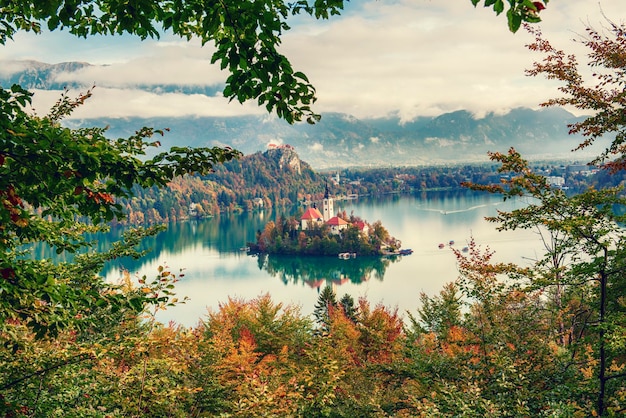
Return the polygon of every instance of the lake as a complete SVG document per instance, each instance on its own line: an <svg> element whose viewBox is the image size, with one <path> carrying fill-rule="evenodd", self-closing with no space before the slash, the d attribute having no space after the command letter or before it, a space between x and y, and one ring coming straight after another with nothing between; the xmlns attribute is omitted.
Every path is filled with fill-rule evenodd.
<svg viewBox="0 0 626 418"><path fill-rule="evenodd" d="M168 230L145 242L153 249L149 255L139 260L123 260L107 267L104 273L108 280L118 280L120 268L126 268L134 275L155 276L159 265L167 265L175 274L182 268L184 275L176 286L177 297L190 297L187 303L160 313L157 318L163 322L174 321L186 326L194 326L211 309L215 309L230 297L251 299L268 292L274 301L300 305L303 314L312 313L320 291L327 283L332 283L339 298L347 292L356 300L364 296L373 304L382 303L403 312L415 312L419 305L420 291L435 296L447 282L454 281L458 276L455 257L448 243L453 240L456 248L463 248L473 235L477 243L496 251L495 260L526 264L540 256L543 248L536 231L497 232L494 225L484 220L485 216L495 215L498 210L509 210L527 204L521 200L502 200L499 196L466 190L454 191L431 191L408 195L393 195L335 202L335 211L352 212L371 223L380 220L392 236L401 240L404 248L413 248L413 255L391 258L365 257L343 260L333 257L252 256L241 250L246 243L255 240L256 231L262 228L268 220L274 220L279 213L266 210L262 212L224 215L204 220L192 220L169 225ZM105 244L112 237L101 237L101 245ZM441 242L447 244L443 249L437 248Z"/></svg>

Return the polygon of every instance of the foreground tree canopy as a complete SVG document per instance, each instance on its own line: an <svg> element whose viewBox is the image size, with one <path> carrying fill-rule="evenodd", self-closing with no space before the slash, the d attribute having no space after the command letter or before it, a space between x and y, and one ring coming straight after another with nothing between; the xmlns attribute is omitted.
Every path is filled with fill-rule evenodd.
<svg viewBox="0 0 626 418"><path fill-rule="evenodd" d="M546 254L530 268L506 267L498 270L516 280L523 292L529 295L539 292L548 297L542 304L550 312L551 332L554 343L562 347L572 363L583 364L593 372L588 374L589 395L595 397L596 411L602 416L617 405L624 407L618 400L626 388L624 381L626 377L624 350L626 331L624 295L626 279L623 273L626 256L626 235L623 227L626 217L614 211L626 209L626 198L622 196L623 188L609 188L599 191L592 188L570 197L563 190L550 186L546 178L531 171L527 163L513 148L507 154L493 153L490 159L501 163L500 171L508 175L500 185L470 185L475 189L501 194L505 199L515 197L529 197L528 206L508 212L502 212L488 220L498 224L498 230L536 229L545 242ZM494 269L481 263L465 264L468 271L481 277L489 277Z"/></svg>
<svg viewBox="0 0 626 418"><path fill-rule="evenodd" d="M548 79L553 79L562 83L559 89L564 95L544 102L541 106L570 106L591 116L570 126L570 134L582 134L585 139L575 149L584 149L595 143L597 139L608 136L611 140L611 144L591 162L595 164L603 164L613 172L626 169L626 120L625 116L626 62L626 29L623 25L608 20L601 31L589 26L585 28L586 35L579 40L589 50L586 68L582 68L577 57L553 46L542 34L538 28L527 27L528 31L535 36L535 41L528 46L530 50L544 54L544 59L534 64L533 68L527 71L528 75L537 76L543 75Z"/></svg>

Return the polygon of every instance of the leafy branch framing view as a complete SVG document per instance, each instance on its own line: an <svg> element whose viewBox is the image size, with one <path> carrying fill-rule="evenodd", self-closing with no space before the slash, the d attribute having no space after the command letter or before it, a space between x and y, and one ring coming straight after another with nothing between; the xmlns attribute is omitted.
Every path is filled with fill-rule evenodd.
<svg viewBox="0 0 626 418"><path fill-rule="evenodd" d="M617 207L624 206L623 189L589 190L571 197L547 184L515 150L490 155L509 176L499 185L469 185L507 197L530 196L536 204L489 219L503 229L536 228L545 236L546 255L531 268L491 262L492 253L472 243L468 256L457 252L460 278L436 296L421 295L422 308L405 325L397 311L344 297L338 303L331 289L320 294L314 323L293 307L274 304L268 295L249 302L230 300L193 330L158 324L150 313L179 303L173 292L178 275L161 266L155 278L112 285L98 275L105 262L121 256L142 256L135 248L143 237L158 233L161 227L132 229L106 252L89 251L65 263L28 259L22 245L41 240L66 253L91 248L83 233L105 230L107 221L124 215L115 198L129 196L133 184L165 186L174 176L209 172L215 165L241 156L231 148L174 148L145 160L146 150L161 144L153 138L166 132L144 127L129 138L108 139L104 128L68 129L60 123L89 98L91 91L73 99L64 94L46 117L25 112L33 94L16 85L0 90L0 332L4 343L0 351L0 411L6 416L59 416L71 409L78 416L617 416L625 413L626 315L624 268L626 241ZM0 41L4 44L19 31L67 30L77 36L129 33L144 39L169 31L180 37L215 44L212 61L228 72L223 95L239 102L254 100L288 122L317 122L321 117L312 110L316 91L304 73L293 69L289 60L277 51L290 15L303 14L326 20L344 9L343 0L281 2L277 0L163 1L43 1L34 2L8 1L0 2ZM563 82L562 97L545 102L545 106L568 105L593 114L569 129L586 137L581 149L606 135L614 135L611 145L592 162L614 172L625 169L624 149L626 102L626 27L609 21L603 33L588 26L585 44L597 82L587 84L574 57L552 47L538 29L527 27L537 40L528 47L546 56L528 72ZM549 1L507 0L470 0L506 16L509 30L516 32L524 22L536 23Z"/></svg>

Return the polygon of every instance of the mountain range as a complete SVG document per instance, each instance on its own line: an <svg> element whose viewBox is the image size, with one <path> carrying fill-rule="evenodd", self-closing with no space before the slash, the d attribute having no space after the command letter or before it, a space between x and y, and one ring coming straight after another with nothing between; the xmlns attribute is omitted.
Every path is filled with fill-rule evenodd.
<svg viewBox="0 0 626 418"><path fill-rule="evenodd" d="M294 147L302 159L317 169L354 166L367 167L398 165L402 166L442 164L456 162L487 161L487 151L505 151L512 145L528 159L556 158L565 157L582 139L568 135L568 125L581 119L561 108L545 108L537 110L526 108L516 108L505 114L491 113L478 117L467 111L461 110L432 117L420 117L405 123L397 114L379 118L358 119L350 115L338 113L324 113L321 121L314 125L304 123L291 125L270 115L249 115L226 117L126 118L71 119L64 122L68 127L109 126L108 134L112 137L128 136L145 125L159 129L170 128L164 138L159 138L163 146L230 146L248 154L264 150L271 144L288 144ZM0 72L0 85L6 87L16 82L27 88L59 90L68 85L55 81L58 73L76 71L90 64L74 62L51 65L30 61L21 63L22 69L8 74ZM178 92L188 94L215 94L215 87L166 85L138 86L153 92Z"/></svg>

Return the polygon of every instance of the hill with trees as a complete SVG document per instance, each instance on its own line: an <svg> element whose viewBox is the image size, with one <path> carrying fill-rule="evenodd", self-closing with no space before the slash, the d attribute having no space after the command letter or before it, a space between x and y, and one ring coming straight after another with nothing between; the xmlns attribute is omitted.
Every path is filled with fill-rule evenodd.
<svg viewBox="0 0 626 418"><path fill-rule="evenodd" d="M136 225L173 222L196 217L215 216L225 212L252 211L263 209L292 208L322 200L325 185L329 184L335 197L378 195L396 193L410 193L435 189L460 189L463 183L488 184L500 181L501 175L494 164L457 164L419 167L349 168L320 172L313 169L307 162L302 160L294 148L284 145L241 157L215 167L212 172L204 175L189 175L175 178L164 187L132 187L132 197L118 199L126 218L116 219L112 223ZM531 163L531 167L534 172L549 176L562 178L568 193L577 193L590 186L598 188L623 184L624 173L609 174L604 171L593 170L575 162L555 160Z"/></svg>
<svg viewBox="0 0 626 418"><path fill-rule="evenodd" d="M306 200L321 199L324 191L324 177L314 172L308 164L302 160L291 146L280 146L269 150L242 157L214 167L211 173L200 175L190 175L173 179L165 188L133 186L132 197L121 199L120 203L127 216L123 221L132 224L168 222L195 217L210 216L229 211L248 211L261 208L290 207Z"/></svg>

